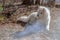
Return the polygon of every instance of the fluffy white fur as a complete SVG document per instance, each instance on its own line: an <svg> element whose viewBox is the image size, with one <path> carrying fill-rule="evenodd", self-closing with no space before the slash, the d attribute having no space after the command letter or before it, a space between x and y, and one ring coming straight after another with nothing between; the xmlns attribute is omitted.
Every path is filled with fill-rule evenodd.
<svg viewBox="0 0 60 40"><path fill-rule="evenodd" d="M29 15L29 16L21 16L21 17L17 18L17 20L23 21L23 22L28 22L29 19L31 18L31 19L33 19L33 17L37 17L37 14L41 15L38 13L40 9L44 9L45 10L45 13L47 17L46 18L48 19L46 20L47 21L46 23L48 24L46 24L46 28L47 28L47 30L49 30L50 20L51 20L51 17L50 17L50 10L46 7L45 6L39 6L37 12L34 12ZM48 21L47 20L48 20Z"/></svg>
<svg viewBox="0 0 60 40"><path fill-rule="evenodd" d="M36 34L36 33L45 32L47 30L49 31L49 25L50 25L50 10L47 7L44 7L44 6L39 6L38 12L34 12L30 14L29 16L22 16L18 20L24 21L23 22L31 22L31 24L30 23L28 23L25 25L25 29L22 31L21 32L17 32L13 34L14 35L14 38L22 38L22 37L26 37L26 36L32 35L32 34ZM43 17L41 17L41 10L42 10L42 15L43 15ZM37 17L38 17L38 18ZM41 17L41 18L40 17ZM37 19L36 18L37 18ZM39 19L40 18L40 19Z"/></svg>
<svg viewBox="0 0 60 40"><path fill-rule="evenodd" d="M46 7L42 6L39 6L38 12L40 8L45 9L47 16L48 21L47 26L47 30L49 30L50 22L51 18L50 14L50 10Z"/></svg>
<svg viewBox="0 0 60 40"><path fill-rule="evenodd" d="M24 22L28 22L28 21L31 17L32 16L36 17L38 13L37 12L33 12L28 16L22 16L16 19Z"/></svg>

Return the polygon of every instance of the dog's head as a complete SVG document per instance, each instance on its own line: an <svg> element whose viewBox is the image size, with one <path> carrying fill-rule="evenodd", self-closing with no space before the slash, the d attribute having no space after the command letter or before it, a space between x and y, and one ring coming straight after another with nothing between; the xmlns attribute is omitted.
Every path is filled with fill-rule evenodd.
<svg viewBox="0 0 60 40"><path fill-rule="evenodd" d="M41 21L42 22L46 24L48 30L49 30L49 26L51 18L50 15L50 11L48 7L40 6L38 8L38 16L37 14L38 17Z"/></svg>

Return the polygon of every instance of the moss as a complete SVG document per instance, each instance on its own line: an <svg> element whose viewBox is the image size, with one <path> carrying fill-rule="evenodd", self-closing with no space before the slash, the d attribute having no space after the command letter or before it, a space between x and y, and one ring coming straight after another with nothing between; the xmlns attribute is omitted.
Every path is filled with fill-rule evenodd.
<svg viewBox="0 0 60 40"><path fill-rule="evenodd" d="M0 13L3 9L2 4L0 2Z"/></svg>
<svg viewBox="0 0 60 40"><path fill-rule="evenodd" d="M5 17L2 15L0 15L0 21L4 20Z"/></svg>
<svg viewBox="0 0 60 40"><path fill-rule="evenodd" d="M0 11L4 10L3 9L3 7L0 7Z"/></svg>
<svg viewBox="0 0 60 40"><path fill-rule="evenodd" d="M0 3L0 6L2 6L2 3Z"/></svg>

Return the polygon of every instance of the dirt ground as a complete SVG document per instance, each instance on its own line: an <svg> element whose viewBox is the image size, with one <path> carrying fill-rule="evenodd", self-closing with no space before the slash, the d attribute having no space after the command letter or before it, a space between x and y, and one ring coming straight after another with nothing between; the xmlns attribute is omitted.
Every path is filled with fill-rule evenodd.
<svg viewBox="0 0 60 40"><path fill-rule="evenodd" d="M60 40L60 8L51 8L51 20L50 31L46 32L48 31L42 33L34 34L30 36L19 39L15 39L10 36L10 34L11 34L17 31L22 31L23 30L23 26L22 28L20 24L12 23L0 24L0 40ZM17 27L17 25L18 25L18 26Z"/></svg>

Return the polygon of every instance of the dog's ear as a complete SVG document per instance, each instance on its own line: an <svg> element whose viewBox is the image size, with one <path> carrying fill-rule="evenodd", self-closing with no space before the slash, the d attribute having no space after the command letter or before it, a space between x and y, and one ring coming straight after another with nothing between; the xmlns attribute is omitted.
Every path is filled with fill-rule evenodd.
<svg viewBox="0 0 60 40"><path fill-rule="evenodd" d="M41 14L45 13L45 9L42 9Z"/></svg>
<svg viewBox="0 0 60 40"><path fill-rule="evenodd" d="M45 11L44 9L40 9L39 8L38 13L42 15Z"/></svg>
<svg viewBox="0 0 60 40"><path fill-rule="evenodd" d="M46 10L43 8L42 11L43 12Z"/></svg>

